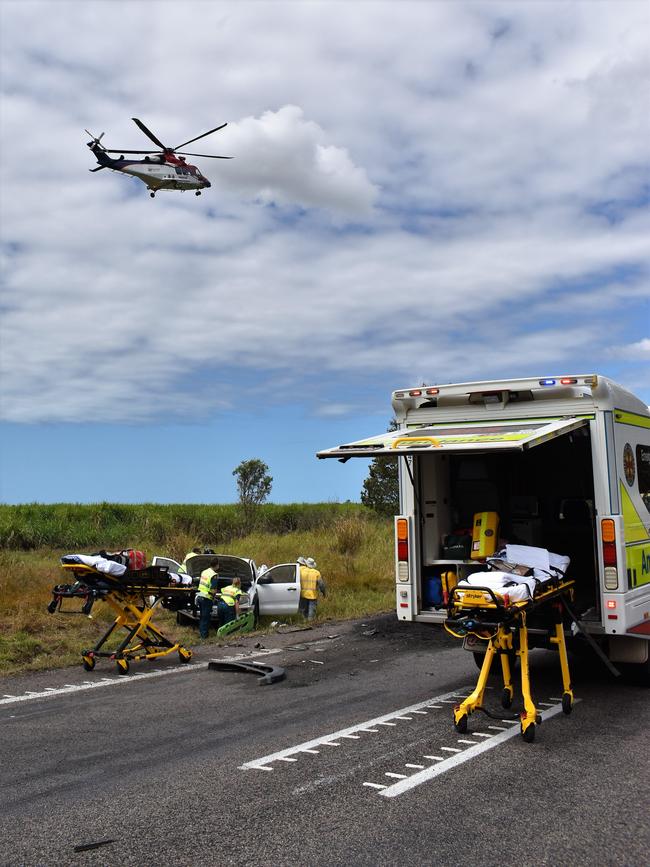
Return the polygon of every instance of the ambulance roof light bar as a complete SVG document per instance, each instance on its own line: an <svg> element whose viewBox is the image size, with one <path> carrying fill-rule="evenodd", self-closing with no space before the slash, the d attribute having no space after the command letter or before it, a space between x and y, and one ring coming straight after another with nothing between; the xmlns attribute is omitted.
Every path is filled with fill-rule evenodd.
<svg viewBox="0 0 650 867"><path fill-rule="evenodd" d="M542 388L556 387L561 388L584 385L588 386L592 389L596 388L598 381L597 374L581 375L515 379L507 381L492 381L463 383L452 385L438 385L434 387L423 386L415 389L399 389L393 392L392 396L393 400L405 400L415 397L429 397L435 395L441 397L451 396L496 394L513 391L536 390Z"/></svg>

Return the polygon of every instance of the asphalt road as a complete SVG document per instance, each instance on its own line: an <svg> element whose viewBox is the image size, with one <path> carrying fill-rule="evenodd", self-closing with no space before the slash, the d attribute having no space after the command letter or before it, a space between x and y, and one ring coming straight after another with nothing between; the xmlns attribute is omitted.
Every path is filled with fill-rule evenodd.
<svg viewBox="0 0 650 867"><path fill-rule="evenodd" d="M344 624L329 624L307 631L244 639L238 647L201 646L191 665L180 667L176 659L133 664L130 676L118 677L109 662L101 661L89 675L81 667L0 681L1 766L0 817L1 865L404 865L647 865L650 843L648 784L649 690L614 681L596 660L572 663L576 704L570 717L556 712L562 688L555 656L538 650L532 654L534 697L547 716L533 744L526 744L508 723L473 714L467 735L456 734L451 721L453 703L468 692L478 676L471 656L440 630L399 623L390 615ZM208 670L207 660L271 651L254 659L286 668L286 680L271 686L258 686L256 675ZM498 711L500 691L496 682L489 703Z"/></svg>

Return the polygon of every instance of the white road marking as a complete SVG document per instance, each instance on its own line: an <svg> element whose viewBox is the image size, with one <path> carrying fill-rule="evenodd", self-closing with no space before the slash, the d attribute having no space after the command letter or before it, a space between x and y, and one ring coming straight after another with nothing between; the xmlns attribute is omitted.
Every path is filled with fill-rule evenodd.
<svg viewBox="0 0 650 867"><path fill-rule="evenodd" d="M338 747L340 746L340 743L331 741L323 741L322 744L327 746Z"/></svg>
<svg viewBox="0 0 650 867"><path fill-rule="evenodd" d="M426 706L432 709L442 709L442 705L438 705L432 704L434 705L428 705Z"/></svg>
<svg viewBox="0 0 650 867"><path fill-rule="evenodd" d="M519 727L511 728L502 731L491 738L473 746L419 772L382 790L379 794L384 797L395 797L430 780L452 768L472 759L481 754L514 737L519 735ZM561 703L542 712L542 720L545 721L562 712Z"/></svg>
<svg viewBox="0 0 650 867"><path fill-rule="evenodd" d="M304 749L300 751L303 753L318 754L319 754L320 751L319 750L309 749Z"/></svg>
<svg viewBox="0 0 650 867"><path fill-rule="evenodd" d="M360 735L346 734L345 735L341 735L340 737L348 739L360 739Z"/></svg>
<svg viewBox="0 0 650 867"><path fill-rule="evenodd" d="M363 785L369 787L374 788L380 790L387 788L387 786L386 785L378 784L370 782L364 782Z"/></svg>
<svg viewBox="0 0 650 867"><path fill-rule="evenodd" d="M478 744L476 743L478 742L471 740L458 739L457 742L463 744L474 745Z"/></svg>
<svg viewBox="0 0 650 867"><path fill-rule="evenodd" d="M537 704L540 705L544 706L551 707L553 706L553 702L538 701Z"/></svg>
<svg viewBox="0 0 650 867"><path fill-rule="evenodd" d="M47 687L40 692L27 692L21 695L15 695L5 694L0 701L0 705L5 705L25 701L62 695L67 695L108 686L123 685L146 679L161 677L181 672L188 673L207 669L209 662L185 664L164 670L150 671L112 678L103 678L97 681L88 681L77 684L66 684L62 687L56 688ZM281 653L283 648L267 650L263 649L250 654L240 654L230 657L225 657L219 661L230 662L253 659L255 657Z"/></svg>
<svg viewBox="0 0 650 867"><path fill-rule="evenodd" d="M440 749L443 751L458 753L462 752L462 750L458 748L455 748L443 746Z"/></svg>
<svg viewBox="0 0 650 867"><path fill-rule="evenodd" d="M493 730L504 732L502 731L507 731L506 727L490 725L486 727Z"/></svg>
<svg viewBox="0 0 650 867"><path fill-rule="evenodd" d="M379 722L378 725L386 726L390 726L395 727L397 724L393 722Z"/></svg>
<svg viewBox="0 0 650 867"><path fill-rule="evenodd" d="M398 779L407 779L408 777L407 775L403 774L396 773L390 772L385 772L385 776Z"/></svg>
<svg viewBox="0 0 650 867"><path fill-rule="evenodd" d="M425 766L418 764L405 763L405 767L415 769L423 769Z"/></svg>
<svg viewBox="0 0 650 867"><path fill-rule="evenodd" d="M412 720L412 717L408 716L398 716L400 717L396 717L396 719L401 720Z"/></svg>
<svg viewBox="0 0 650 867"><path fill-rule="evenodd" d="M277 759L282 756L293 755L314 747L317 747L347 734L354 734L358 732L379 731L372 727L386 722L400 715L404 715L431 706L431 702L441 701L454 693L450 692L410 706L399 709L376 718L371 719L332 733L328 733L322 736L250 761L238 767L242 770L255 769Z"/></svg>
<svg viewBox="0 0 650 867"><path fill-rule="evenodd" d="M417 714L426 715L428 712L424 710L415 710L417 711L412 711L412 713Z"/></svg>
<svg viewBox="0 0 650 867"><path fill-rule="evenodd" d="M549 697L550 700L554 702L561 702L561 697Z"/></svg>
<svg viewBox="0 0 650 867"><path fill-rule="evenodd" d="M290 762L295 762L298 760L297 759L290 757L283 757L279 759L279 761Z"/></svg>
<svg viewBox="0 0 650 867"><path fill-rule="evenodd" d="M442 756L428 755L427 755L422 756L427 759L439 761L443 761L444 760Z"/></svg>
<svg viewBox="0 0 650 867"><path fill-rule="evenodd" d="M472 735L474 737L490 738L494 736L488 733L478 732L473 732Z"/></svg>
<svg viewBox="0 0 650 867"><path fill-rule="evenodd" d="M371 728L363 728L359 731L371 733L376 733L380 730L372 728Z"/></svg>

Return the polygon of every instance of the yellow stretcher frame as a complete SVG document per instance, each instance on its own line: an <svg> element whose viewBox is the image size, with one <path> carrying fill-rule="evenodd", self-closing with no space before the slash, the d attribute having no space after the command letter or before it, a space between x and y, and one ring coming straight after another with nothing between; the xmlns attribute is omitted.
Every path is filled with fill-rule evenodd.
<svg viewBox="0 0 650 867"><path fill-rule="evenodd" d="M563 687L562 710L568 716L571 712L574 700L571 683L563 624L561 596L572 595L574 580L559 579L536 594L532 599L510 602L505 594L499 594L487 588L474 587L470 588L457 587L452 590L449 605L450 616L444 625L446 630L457 638L469 633L489 641L475 688L462 702L453 707L454 726L459 733L466 733L469 716L476 710L486 711L483 704L485 690L495 656L500 658L503 682L502 705L507 710L512 704L514 692L510 660L518 656L520 661L523 708L519 715L522 736L526 742L534 742L536 728L543 721L533 701L530 684L527 613L538 609L549 615L548 632L549 644L556 647L559 654ZM454 623L463 621L464 634L460 635L453 627ZM474 624L474 629L466 629L468 624ZM470 619L474 614L477 620ZM489 629L495 630L487 635Z"/></svg>
<svg viewBox="0 0 650 867"><path fill-rule="evenodd" d="M177 651L181 663L189 663L192 657L192 651L181 644L168 639L152 621L155 610L162 598L187 593L189 588L179 585L161 586L157 584L128 584L128 575L124 583L120 583L112 576L102 574L92 567L81 564L62 564L62 569L73 573L76 579L83 584L91 575L93 583L100 581L107 583L108 588L101 590L97 598L107 604L116 614L115 620L93 648L81 651L85 671L92 671L95 667L97 658L108 658L115 661L119 674L128 674L131 661L159 658ZM127 634L114 650L101 650L111 636L120 629L126 630ZM148 603L151 596L155 598L153 604Z"/></svg>

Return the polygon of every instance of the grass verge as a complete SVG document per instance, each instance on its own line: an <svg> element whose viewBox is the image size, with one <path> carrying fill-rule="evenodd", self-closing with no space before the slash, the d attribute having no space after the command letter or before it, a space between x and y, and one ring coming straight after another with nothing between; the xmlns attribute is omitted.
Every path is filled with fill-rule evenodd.
<svg viewBox="0 0 650 867"><path fill-rule="evenodd" d="M251 557L258 565L294 562L299 555L315 557L329 592L319 603L316 623L331 619L352 619L394 609L394 591L392 537L390 525L365 514L343 512L321 526L279 534L262 530L213 547L219 552ZM108 605L96 602L90 619L80 614L49 614L47 608L54 584L68 581L59 568L59 557L71 551L57 548L39 548L34 550L0 550L0 676L32 671L60 668L80 662L81 650L93 647L112 621L114 615ZM169 638L190 647L198 643L198 632L191 628L177 626L174 613L161 609L153 620ZM184 531L170 537L168 547L161 547L156 541L146 540L136 546L150 552L181 559L197 539ZM261 630L267 628L272 618L262 618ZM67 600L67 608L73 608L73 600ZM229 640L237 641L237 634Z"/></svg>

